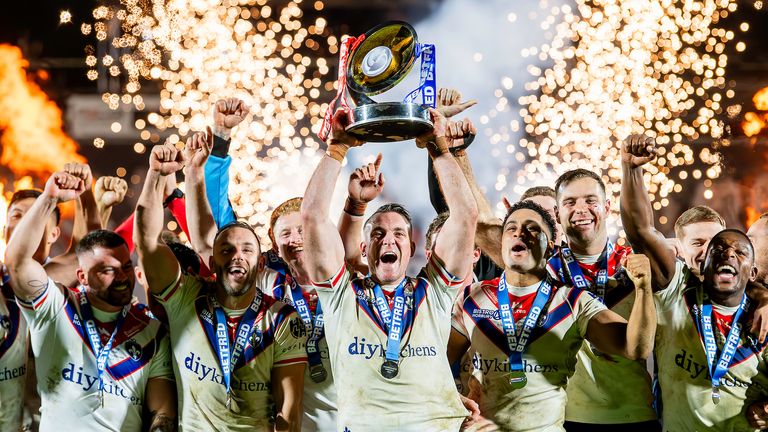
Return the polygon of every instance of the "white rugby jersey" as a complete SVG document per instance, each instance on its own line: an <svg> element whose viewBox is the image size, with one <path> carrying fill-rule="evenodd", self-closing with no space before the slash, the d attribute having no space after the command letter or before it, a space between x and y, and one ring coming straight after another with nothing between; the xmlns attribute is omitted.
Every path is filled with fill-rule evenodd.
<svg viewBox="0 0 768 432"><path fill-rule="evenodd" d="M226 408L226 389L215 348L215 332L205 333L215 327L213 315L208 296L213 293L213 284L195 276L181 275L177 280L156 297L164 306L168 315L179 401L179 418L180 430L203 430L264 431L271 430L270 420L274 414L271 377L272 368L306 362L304 347L306 331L303 323L292 307L265 295L254 323L255 329L232 373L233 412Z"/></svg>
<svg viewBox="0 0 768 432"><path fill-rule="evenodd" d="M142 414L148 379L157 377L173 380L169 351L168 337L159 322L149 317L144 305L132 305L119 333L115 338L103 376L104 388L104 407L98 405L99 383L95 357L85 332L74 295L49 279L45 290L31 302L16 298L29 325L31 342L36 361L36 373L41 402L40 431L78 430L109 431L142 431Z"/></svg>
<svg viewBox="0 0 768 432"><path fill-rule="evenodd" d="M766 360L765 344L757 345L749 336L746 322L750 319L751 311L744 311L740 320L744 325L738 348L728 371L721 381L719 404L715 405L711 397L712 388L703 342L698 333L692 307L700 302L703 288L683 263L678 262L675 274L667 288L655 294L658 321L655 342L655 352L660 382L664 430L677 432L694 431L751 431L744 412L751 403L768 400L768 364ZM714 332L718 348L718 358L728 334L722 335L713 321ZM719 306L713 304L715 311Z"/></svg>
<svg viewBox="0 0 768 432"><path fill-rule="evenodd" d="M567 388L566 420L579 423L608 424L639 423L658 418L652 407L651 378L647 372L647 360L629 360L619 356L609 356L594 353L589 343L585 341L577 356L576 368ZM630 248L614 245L613 251L608 260L608 271L609 281L607 285L605 302L607 307L624 318L628 319L635 301L634 288L631 284L619 284L614 276L621 268L621 258L631 252ZM597 264L579 263L583 274L590 286L590 290L594 289L595 276L599 269ZM551 259L547 269L552 276L571 286L566 265L559 271L554 270Z"/></svg>
<svg viewBox="0 0 768 432"><path fill-rule="evenodd" d="M327 374L326 379L318 384L311 379L309 364L305 370L304 387L302 406L304 411L301 428L305 432L330 432L336 430L337 418L336 390L330 360L326 338L322 337L317 345L322 364ZM284 274L268 268L265 273L273 273L268 279L273 279L273 284L264 286L273 286L272 291L265 293L294 307L294 303L290 293L290 285ZM317 297L316 288L311 285L301 286L302 292L306 293L305 297ZM313 324L315 316L314 308L312 308ZM307 301L311 308L313 302ZM306 353L306 343L303 347Z"/></svg>
<svg viewBox="0 0 768 432"><path fill-rule="evenodd" d="M24 403L25 385L27 369L27 355L29 335L26 322L22 315L13 295L9 290L3 289L0 293L0 413L0 431L16 431L21 429Z"/></svg>
<svg viewBox="0 0 768 432"><path fill-rule="evenodd" d="M532 333L526 351L523 355L523 365L528 383L521 389L513 389L509 383L509 352L508 343L500 320L497 293L499 278L480 282L464 289L460 306L454 310L453 327L468 339L476 352L474 368L481 370L483 375L483 394L480 402L483 415L494 421L505 431L562 431L565 413L566 394L565 389L568 379L573 374L577 354L585 337L590 319L607 308L589 292L569 287L553 287L549 302L543 309L538 325ZM510 302L515 314L515 323L519 326L530 308L538 288L537 284L532 287L521 288L509 286L510 295L526 299L519 303L515 300Z"/></svg>
<svg viewBox="0 0 768 432"><path fill-rule="evenodd" d="M315 284L325 315L326 334L338 395L338 431L354 432L379 431L457 431L468 413L463 407L453 380L446 352L450 329L451 311L456 294L461 285L461 280L449 274L433 256L418 278L413 279L413 305L406 305L405 333L401 340L399 374L392 379L385 379L380 372L385 356L387 341L386 328L376 310L373 293L347 270L344 264L329 281Z"/></svg>

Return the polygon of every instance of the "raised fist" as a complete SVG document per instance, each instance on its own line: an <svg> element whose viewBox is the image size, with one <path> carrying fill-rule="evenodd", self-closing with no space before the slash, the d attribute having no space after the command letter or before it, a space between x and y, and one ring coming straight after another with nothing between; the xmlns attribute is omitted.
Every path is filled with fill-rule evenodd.
<svg viewBox="0 0 768 432"><path fill-rule="evenodd" d="M72 162L65 164L63 171L69 174L79 178L82 180L86 189L91 187L92 185L93 178L90 166L87 164Z"/></svg>
<svg viewBox="0 0 768 432"><path fill-rule="evenodd" d="M127 185L126 181L118 177L108 176L102 176L97 179L94 189L94 196L99 207L103 209L111 207L122 202L127 191Z"/></svg>
<svg viewBox="0 0 768 432"><path fill-rule="evenodd" d="M630 164L634 169L654 160L657 154L655 139L643 134L633 134L626 138L621 145L621 158L623 163Z"/></svg>
<svg viewBox="0 0 768 432"><path fill-rule="evenodd" d="M160 175L167 175L172 174L182 169L184 165L184 162L182 154L173 144L167 142L161 145L157 145L152 148L149 160L149 169L155 171L159 172Z"/></svg>
<svg viewBox="0 0 768 432"><path fill-rule="evenodd" d="M637 289L645 288L650 289L651 285L651 268L649 258L642 254L630 254L625 257L622 263L627 272L627 274L634 284Z"/></svg>
<svg viewBox="0 0 768 432"><path fill-rule="evenodd" d="M63 171L59 171L52 174L47 181L44 190L44 195L50 198L55 199L60 203L76 199L85 191L85 186L83 180L79 177L73 175Z"/></svg>
<svg viewBox="0 0 768 432"><path fill-rule="evenodd" d="M207 132L197 132L195 133L187 139L183 152L183 157L189 168L196 169L203 169L212 149L213 143L213 136L209 128Z"/></svg>
<svg viewBox="0 0 768 432"><path fill-rule="evenodd" d="M242 100L235 98L219 99L215 104L214 109L214 127L216 134L226 139L228 139L232 129L243 121L249 112L249 108Z"/></svg>
<svg viewBox="0 0 768 432"><path fill-rule="evenodd" d="M384 179L383 174L379 172L380 165L382 160L382 156L380 153L374 162L362 166L358 168L351 174L348 186L348 196L352 199L356 201L367 203L379 196L383 189L384 185Z"/></svg>
<svg viewBox="0 0 768 432"><path fill-rule="evenodd" d="M471 135L475 135L477 131L470 119L464 118L463 120L455 121L451 121L447 122L446 135L448 139L448 144L451 149L465 146L465 138Z"/></svg>
<svg viewBox="0 0 768 432"><path fill-rule="evenodd" d="M446 118L450 118L464 111L477 103L477 100L472 100L462 103L461 102L461 94L457 89L439 88L437 95L437 102L436 107Z"/></svg>

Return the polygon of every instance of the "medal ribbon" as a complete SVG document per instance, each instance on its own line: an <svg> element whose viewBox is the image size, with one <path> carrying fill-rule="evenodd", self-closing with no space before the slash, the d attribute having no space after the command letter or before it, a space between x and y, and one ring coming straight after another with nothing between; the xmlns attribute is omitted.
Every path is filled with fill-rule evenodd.
<svg viewBox="0 0 768 432"><path fill-rule="evenodd" d="M388 337L385 358L390 361L399 362L400 341L403 335L406 304L408 299L412 298L413 292L410 286L410 281L408 277L405 277L398 286L395 291L393 307L391 312L388 303L379 284L375 284L373 288L377 310L388 332Z"/></svg>
<svg viewBox="0 0 768 432"><path fill-rule="evenodd" d="M591 291L588 283L578 262L569 247L563 246L561 250L562 259L564 260L574 287L587 291ZM613 252L613 247L611 243L607 243L602 255L598 261L597 267L599 268L596 279L594 293L600 301L604 303L605 296L608 279L608 268L609 258Z"/></svg>
<svg viewBox="0 0 768 432"><path fill-rule="evenodd" d="M260 290L256 288L254 298L250 306L242 316L239 323L233 347L230 350L230 344L226 314L214 295L209 298L214 310L215 323L215 336L217 343L215 347L228 397L231 393L231 375L236 365L255 329L255 320L262 303L262 294Z"/></svg>
<svg viewBox="0 0 768 432"><path fill-rule="evenodd" d="M338 66L337 93L333 100L328 104L318 137L325 142L331 131L332 125L332 118L338 101L343 108L350 109L346 98L347 66L349 54L365 39L365 34L358 37L348 37L341 43L339 52L340 58Z"/></svg>
<svg viewBox="0 0 768 432"><path fill-rule="evenodd" d="M320 341L324 336L324 318L321 305L318 301L313 325L312 314L301 289L292 277L288 276L290 284L290 296L296 309L306 328L309 335L306 346L306 350L310 366L320 365L322 363L318 346Z"/></svg>
<svg viewBox="0 0 768 432"><path fill-rule="evenodd" d="M719 359L716 359L717 347L713 331L712 320L712 303L705 294L702 304L700 313L695 313L697 320L697 329L704 342L704 346L713 390L716 393L721 380L728 370L738 347L742 328L742 324L739 320L743 312L749 308L749 299L744 293L741 302L733 317L733 322Z"/></svg>
<svg viewBox="0 0 768 432"><path fill-rule="evenodd" d="M539 316L546 305L551 294L552 286L548 277L541 281L534 300L530 309L523 320L523 324L518 335L514 319L514 312L510 306L509 293L507 286L504 272L500 277L497 290L497 296L499 309L499 313L504 333L506 337L508 346L510 350L509 363L510 371L523 371L523 361L522 356L526 349L531 333L537 324Z"/></svg>
<svg viewBox="0 0 768 432"><path fill-rule="evenodd" d="M416 55L420 57L421 66L420 73L420 82L419 86L408 94L404 99L404 103L414 103L420 94L422 98L422 105L435 108L436 104L436 95L437 91L436 84L436 52L434 44L416 44Z"/></svg>
<svg viewBox="0 0 768 432"><path fill-rule="evenodd" d="M103 406L103 393L104 387L103 380L103 376L114 341L121 328L130 309L130 304L123 307L116 321L115 326L107 342L102 346L98 331L91 306L87 298L86 292L84 287L80 286L78 289L78 296L80 314L84 325L84 329L93 352L96 357L97 362L97 374L99 382L99 398Z"/></svg>

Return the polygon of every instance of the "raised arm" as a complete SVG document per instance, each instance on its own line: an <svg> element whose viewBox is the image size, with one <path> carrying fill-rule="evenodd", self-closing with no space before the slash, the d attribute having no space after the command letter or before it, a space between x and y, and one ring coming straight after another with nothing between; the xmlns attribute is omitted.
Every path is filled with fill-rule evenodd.
<svg viewBox="0 0 768 432"><path fill-rule="evenodd" d="M441 230L434 247L434 253L444 264L447 271L454 275L462 277L468 273L473 262L472 257L478 213L477 206L473 198L467 181L458 164L449 151L449 140L447 136L447 122L444 116L432 108L430 111L434 125L434 140L426 142L426 146L433 160L434 168L437 175L449 209L450 214Z"/></svg>
<svg viewBox="0 0 768 432"><path fill-rule="evenodd" d="M237 220L234 211L228 197L229 181L229 169L232 159L228 154L231 141L231 135L233 128L244 121L249 112L249 108L242 100L235 98L219 99L214 106L213 121L213 143L210 155L205 164L206 194L217 228Z"/></svg>
<svg viewBox="0 0 768 432"><path fill-rule="evenodd" d="M359 140L346 133L344 128L349 122L350 113L345 108L341 108L334 113L327 152L320 161L311 178L304 195L301 208L301 214L304 231L304 245L309 277L314 281L325 281L334 275L341 267L344 262L344 247L339 232L329 217L329 208L335 184L340 173L342 162L349 148L363 144Z"/></svg>
<svg viewBox="0 0 768 432"><path fill-rule="evenodd" d="M642 166L656 158L656 149L654 139L643 135L631 135L621 144L622 172L622 185L620 205L621 219L629 241L635 252L647 255L650 261L654 290L662 289L668 285L674 275L676 260L675 250L670 247L665 237L654 227L652 206L643 179L643 170Z"/></svg>
<svg viewBox="0 0 768 432"><path fill-rule="evenodd" d="M350 176L348 187L348 196L339 220L338 230L344 244L345 262L355 270L364 274L368 274L368 265L362 257L360 245L362 241L361 235L365 217L365 210L369 202L379 196L383 190L385 180L383 174L379 171L383 155L379 154L374 162L357 168Z"/></svg>
<svg viewBox="0 0 768 432"><path fill-rule="evenodd" d="M189 231L190 241L194 249L200 256L204 263L208 263L213 253L213 244L217 229L208 200L206 198L205 165L210 153L212 142L212 135L201 132L197 132L188 139L184 151L184 159L188 162L185 171L187 191L186 198L187 220Z"/></svg>
<svg viewBox="0 0 768 432"><path fill-rule="evenodd" d="M167 143L153 147L149 160L149 168L146 175L144 186L138 201L135 215L134 242L139 259L139 263L143 270L151 293L156 294L161 292L174 282L179 272L179 264L171 251L159 238L163 228L164 214L162 203L166 176L173 174L182 168L183 162L181 152L172 144Z"/></svg>
<svg viewBox="0 0 768 432"><path fill-rule="evenodd" d="M29 210L19 222L8 242L5 257L5 264L11 278L11 285L17 297L27 301L33 300L46 288L48 276L42 265L37 261L33 257L43 237L46 225L58 204L78 198L85 189L83 181L79 178L65 172L61 171L51 175L47 181L43 193L35 201Z"/></svg>
<svg viewBox="0 0 768 432"><path fill-rule="evenodd" d="M609 354L620 355L631 360L648 358L652 351L657 321L655 307L651 285L651 268L649 259L643 254L632 254L627 257L624 267L635 286L635 301L628 322L614 312L607 309L599 313L591 319L588 325L586 338L600 351Z"/></svg>

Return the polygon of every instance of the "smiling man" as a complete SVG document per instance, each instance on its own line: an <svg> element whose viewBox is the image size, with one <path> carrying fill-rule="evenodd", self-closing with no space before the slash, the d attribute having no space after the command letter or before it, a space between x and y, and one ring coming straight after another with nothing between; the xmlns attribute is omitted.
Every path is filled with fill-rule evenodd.
<svg viewBox="0 0 768 432"><path fill-rule="evenodd" d="M470 269L477 212L467 184L457 164L448 152L444 117L432 109L435 141L422 141L429 151L450 209L450 215L441 230L427 266L417 278L406 277L406 270L415 248L410 215L403 207L393 204L382 206L365 222L362 254L368 263L369 277L357 278L345 267L343 242L329 215L331 196L347 150L362 143L344 132L350 113L342 109L335 113L327 154L319 163L308 185L301 208L307 268L316 285L326 316L326 335L337 384L339 416L337 430L364 431L428 431L458 430L467 414L456 390L445 351L450 331L451 308L462 278Z"/></svg>
<svg viewBox="0 0 768 432"><path fill-rule="evenodd" d="M754 247L742 231L727 229L714 236L709 243L703 266L703 282L696 278L688 266L678 262L674 277L667 288L656 294L658 321L655 349L663 404L663 422L665 431L736 431L768 428L768 377L764 372L768 366L765 349L766 341L756 341L747 335L747 321L754 306L745 293L747 284L756 278Z"/></svg>
<svg viewBox="0 0 768 432"><path fill-rule="evenodd" d="M556 234L555 220L538 204L523 200L511 207L503 223L501 254L505 263L505 270L500 278L480 282L466 289L453 314L453 333L448 348L449 360L456 361L472 346L478 354L475 366L482 371L483 390L480 398L481 412L506 431L561 431L565 415L565 387L574 370L576 356L585 338L603 353L636 359L647 357L651 352L655 323L648 259L638 254L627 258L628 274L637 287L635 294L636 300L628 323L616 313L609 310L591 293L556 283L547 273L546 265Z"/></svg>
<svg viewBox="0 0 768 432"><path fill-rule="evenodd" d="M135 273L127 246L121 237L111 231L99 230L89 233L77 244L76 253L79 264L76 275L79 285L74 291L52 281L34 255L46 230L46 226L58 203L74 199L84 192L85 186L80 178L58 171L48 179L44 190L17 225L6 252L6 264L11 276L11 283L24 316L29 324L32 348L36 358L38 387L42 400L40 430L114 430L137 431L148 429L143 422L143 408L152 414L150 430L171 431L175 427L176 399L167 337L159 322L150 318L144 306L131 304Z"/></svg>
<svg viewBox="0 0 768 432"><path fill-rule="evenodd" d="M624 279L615 277L621 269L621 260L630 253L630 249L611 243L608 238L607 225L610 203L606 196L606 187L599 175L589 170L577 169L562 174L555 183L558 205L558 215L567 241L549 261L548 266L552 276L563 283L592 292L610 309L626 319L632 309L634 301L632 284L622 283ZM625 431L649 431L658 430L655 413L651 407L652 397L650 379L644 361L608 356L586 342L579 353L575 372L569 381L565 429L571 432L586 431L613 431L621 428Z"/></svg>

